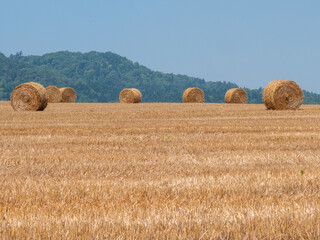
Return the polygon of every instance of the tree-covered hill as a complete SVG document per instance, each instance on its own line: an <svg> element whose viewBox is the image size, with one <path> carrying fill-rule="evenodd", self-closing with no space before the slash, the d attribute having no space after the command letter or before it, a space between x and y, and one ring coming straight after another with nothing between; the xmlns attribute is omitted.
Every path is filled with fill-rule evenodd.
<svg viewBox="0 0 320 240"><path fill-rule="evenodd" d="M183 91L189 87L200 87L205 93L205 102L224 102L224 96L226 91L231 88L237 87L236 84L228 82L207 82L202 79L190 77L183 75L167 74L151 70L139 64L111 52L103 53L96 52L82 53L76 53L64 51L54 53L46 54L42 56L23 56L21 52L7 57L0 53L0 100L9 100L12 90L19 84L32 81L42 83L44 86L55 85L59 87L71 86L76 90L78 97L77 102L119 102L119 92L124 88L138 88L143 95L143 102L181 102ZM254 90L246 89L248 95L249 103L262 103L262 88ZM305 104L320 104L320 95L304 91L305 96L304 101Z"/></svg>

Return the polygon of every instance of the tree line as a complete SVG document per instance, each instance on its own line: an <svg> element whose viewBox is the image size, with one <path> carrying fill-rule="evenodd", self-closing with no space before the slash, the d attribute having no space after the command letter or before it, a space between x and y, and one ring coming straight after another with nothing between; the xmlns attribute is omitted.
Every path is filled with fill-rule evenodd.
<svg viewBox="0 0 320 240"><path fill-rule="evenodd" d="M146 67L111 52L101 53L92 51L88 53L61 51L62 52L51 53L40 56L23 56L22 51L8 57L0 52L0 100L9 100L12 90L18 85L25 82L38 82L45 86L54 85L58 87L63 87L68 86L76 89L78 102L119 102L119 94L123 88L138 88L141 92L143 96L143 102L181 102L183 92L186 88L193 87L199 87L205 92L205 102L223 103L225 94L228 89L238 87L235 83L216 81L214 82L178 74L169 74L151 70ZM256 89L246 89L249 103L262 103L262 88ZM304 104L320 104L320 94L304 91Z"/></svg>

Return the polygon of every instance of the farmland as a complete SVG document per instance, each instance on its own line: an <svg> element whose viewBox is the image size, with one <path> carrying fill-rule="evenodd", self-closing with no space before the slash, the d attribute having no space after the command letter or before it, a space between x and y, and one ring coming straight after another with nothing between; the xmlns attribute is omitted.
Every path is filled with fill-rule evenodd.
<svg viewBox="0 0 320 240"><path fill-rule="evenodd" d="M9 102L0 102L0 239L49 238L76 239L127 238L172 238L189 239L202 238L239 239L244 238L315 239L320 237L320 105L302 105L298 111L267 111L263 105L243 105L180 103L152 103L130 104L108 103L61 103L51 104L42 112L13 112Z"/></svg>

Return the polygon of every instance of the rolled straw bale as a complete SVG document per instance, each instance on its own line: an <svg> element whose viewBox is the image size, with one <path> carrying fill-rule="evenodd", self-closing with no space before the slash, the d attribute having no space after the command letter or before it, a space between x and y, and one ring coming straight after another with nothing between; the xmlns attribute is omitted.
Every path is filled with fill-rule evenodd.
<svg viewBox="0 0 320 240"><path fill-rule="evenodd" d="M132 88L132 89L138 96L138 102L141 102L142 100L142 96L141 92L137 89L136 88Z"/></svg>
<svg viewBox="0 0 320 240"><path fill-rule="evenodd" d="M227 91L225 95L225 102L228 103L237 103L246 104L247 102L247 95L246 91L240 88L232 88Z"/></svg>
<svg viewBox="0 0 320 240"><path fill-rule="evenodd" d="M66 88L61 88L59 89L62 95L61 103L62 102L75 102L77 97L76 93L74 89L70 87L64 87Z"/></svg>
<svg viewBox="0 0 320 240"><path fill-rule="evenodd" d="M48 101L48 96L46 90L41 84L32 82L28 82L30 83L24 83L17 86L13 91L11 95L11 105L14 110L19 111L41 111L45 109L47 105Z"/></svg>
<svg viewBox="0 0 320 240"><path fill-rule="evenodd" d="M301 105L303 101L303 93L299 85L293 81L283 80L276 80L269 83L265 88L263 92L263 100L267 109L278 110L294 110L298 109Z"/></svg>
<svg viewBox="0 0 320 240"><path fill-rule="evenodd" d="M128 89L123 89L120 93L119 97L120 103L140 103L142 99L142 95L140 91L138 89L132 88L126 88Z"/></svg>
<svg viewBox="0 0 320 240"><path fill-rule="evenodd" d="M183 102L188 103L203 103L204 101L204 97L205 97L204 93L201 89L197 88L189 88L185 90L182 97L183 101Z"/></svg>
<svg viewBox="0 0 320 240"><path fill-rule="evenodd" d="M46 89L49 99L48 100L49 103L56 103L61 102L62 98L62 94L59 89L58 87L54 86L48 86Z"/></svg>

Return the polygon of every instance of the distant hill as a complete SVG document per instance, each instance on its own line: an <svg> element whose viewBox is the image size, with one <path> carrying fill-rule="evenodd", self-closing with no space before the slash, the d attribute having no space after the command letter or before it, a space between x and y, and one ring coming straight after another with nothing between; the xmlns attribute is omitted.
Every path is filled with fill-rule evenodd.
<svg viewBox="0 0 320 240"><path fill-rule="evenodd" d="M205 102L223 103L225 93L228 89L238 87L236 84L229 82L208 82L203 79L195 78L184 75L167 74L151 70L146 67L111 52L103 53L96 52L82 53L77 53L64 51L54 53L46 54L42 56L23 56L21 52L7 57L0 52L0 100L9 100L12 90L19 84L32 81L41 83L45 86L54 85L61 87L69 86L75 89L78 95L77 102L119 102L119 92L124 88L138 88L143 95L143 102L181 102L183 91L189 87L200 87L205 93ZM263 88L253 90L246 89L248 96L249 103L262 103L262 94ZM320 104L320 94L304 91L304 104Z"/></svg>

